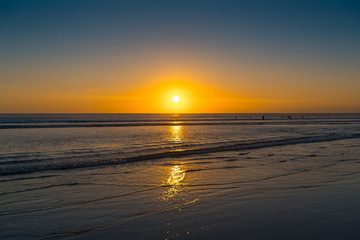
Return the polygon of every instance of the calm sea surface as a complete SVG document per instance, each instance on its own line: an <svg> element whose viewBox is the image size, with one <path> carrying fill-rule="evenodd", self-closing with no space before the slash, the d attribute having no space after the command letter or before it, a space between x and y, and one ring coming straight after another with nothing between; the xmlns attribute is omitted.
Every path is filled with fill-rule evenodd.
<svg viewBox="0 0 360 240"><path fill-rule="evenodd" d="M360 114L120 114L0 114L0 239L34 239L53 238L96 239L102 237L110 239L216 239L223 237L243 237L249 239L263 239L266 235L270 239L336 239L341 236L347 239L359 239L360 233L358 229L360 209L357 205L360 199Z"/></svg>

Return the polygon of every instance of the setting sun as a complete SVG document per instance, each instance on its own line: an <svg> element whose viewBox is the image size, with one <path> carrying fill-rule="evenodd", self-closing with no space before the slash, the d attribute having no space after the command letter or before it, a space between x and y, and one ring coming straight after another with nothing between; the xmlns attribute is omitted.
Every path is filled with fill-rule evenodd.
<svg viewBox="0 0 360 240"><path fill-rule="evenodd" d="M178 103L180 101L180 97L178 95L174 95L172 98L172 100L174 103Z"/></svg>

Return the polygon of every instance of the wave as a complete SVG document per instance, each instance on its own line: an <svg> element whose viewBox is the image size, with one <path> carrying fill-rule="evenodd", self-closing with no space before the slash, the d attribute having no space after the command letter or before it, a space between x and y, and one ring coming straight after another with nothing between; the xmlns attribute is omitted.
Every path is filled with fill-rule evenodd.
<svg viewBox="0 0 360 240"><path fill-rule="evenodd" d="M0 114L0 129L33 128L63 128L86 127L118 127L141 126L155 126L178 125L229 125L233 124L237 125L250 124L318 124L333 124L360 123L360 114L237 114L232 114Z"/></svg>
<svg viewBox="0 0 360 240"><path fill-rule="evenodd" d="M196 148L166 151L156 153L133 156L118 159L102 160L98 160L83 162L51 163L51 164L35 166L21 166L10 168L6 168L0 169L0 175L10 175L59 170L67 170L71 169L95 167L128 163L134 162L147 161L169 158L177 158L195 155L229 151L245 151L253 149L267 148L272 147L290 145L305 143L312 143L321 142L342 140L354 138L360 138L360 134L349 134L347 135L337 135L315 136L291 138L272 139L262 140L250 140L245 142L231 143L219 143L218 145L209 147L200 147Z"/></svg>
<svg viewBox="0 0 360 240"><path fill-rule="evenodd" d="M334 121L298 121L300 120L284 121L280 120L274 121L263 121L257 120L245 121L237 120L217 121L211 120L205 121L201 120L197 121L191 120L192 121L187 121L161 122L135 122L113 123L85 123L70 124L66 123L62 124L0 124L0 129L28 129L51 128L75 128L84 127L88 128L109 127L130 127L153 126L182 126L215 125L279 125L284 124L289 125L330 125L339 124L343 125L348 124L359 124L360 120L351 120L342 121L338 120Z"/></svg>

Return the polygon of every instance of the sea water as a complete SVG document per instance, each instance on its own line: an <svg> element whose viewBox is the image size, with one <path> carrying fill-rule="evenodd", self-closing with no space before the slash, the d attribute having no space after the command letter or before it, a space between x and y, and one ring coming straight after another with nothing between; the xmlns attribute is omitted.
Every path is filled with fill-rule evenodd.
<svg viewBox="0 0 360 240"><path fill-rule="evenodd" d="M102 237L113 239L218 239L223 237L257 239L299 238L328 239L344 236L355 239L360 233L357 227L360 222L357 217L360 212L357 202L360 198L359 186L360 180L360 114L1 114L0 122L0 239L34 239L55 238L96 239Z"/></svg>

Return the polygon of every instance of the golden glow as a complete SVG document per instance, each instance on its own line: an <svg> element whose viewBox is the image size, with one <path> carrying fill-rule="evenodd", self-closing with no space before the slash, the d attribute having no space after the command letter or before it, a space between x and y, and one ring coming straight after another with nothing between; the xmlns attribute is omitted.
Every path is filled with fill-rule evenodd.
<svg viewBox="0 0 360 240"><path fill-rule="evenodd" d="M182 130L182 126L181 126L175 125L177 126L170 126L171 138L170 140L174 142L180 142L182 141L182 137L183 133Z"/></svg>
<svg viewBox="0 0 360 240"><path fill-rule="evenodd" d="M180 80L174 80L170 81L159 82L158 84L150 85L136 91L129 93L129 99L128 102L134 102L131 104L122 104L119 102L118 106L124 107L128 107L128 112L141 112L164 113L188 113L221 112L221 108L228 105L227 100L231 96L229 94L198 83ZM176 103L172 100L175 95L179 97L180 101ZM130 95L134 97L132 99Z"/></svg>
<svg viewBox="0 0 360 240"><path fill-rule="evenodd" d="M172 100L174 103L178 103L180 101L180 97L178 95L174 95L172 98Z"/></svg>
<svg viewBox="0 0 360 240"><path fill-rule="evenodd" d="M161 199L165 201L167 201L172 198L176 196L180 193L180 189L179 188L182 184L180 183L184 180L185 176L185 172L180 166L176 165L170 168L168 173L168 177L165 183L165 184L169 186L169 190L168 188L162 195Z"/></svg>
<svg viewBox="0 0 360 240"><path fill-rule="evenodd" d="M167 180L167 184L171 186L176 186L180 185L181 181L185 178L185 173L181 168L181 167L177 165L175 166L174 166L170 169L169 176Z"/></svg>

